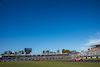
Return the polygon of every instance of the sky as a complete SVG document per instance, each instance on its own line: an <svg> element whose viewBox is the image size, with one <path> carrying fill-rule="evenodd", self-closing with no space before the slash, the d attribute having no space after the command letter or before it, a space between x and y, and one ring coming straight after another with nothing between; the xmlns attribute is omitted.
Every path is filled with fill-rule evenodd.
<svg viewBox="0 0 100 67"><path fill-rule="evenodd" d="M41 51L44 50L53 50L55 53L59 48L60 52L62 49L72 50L75 50L80 52L82 50L86 50L92 45L99 44L100 42L100 0L0 0L0 54L1 54L8 50L13 51L24 50L24 48L32 48L32 50L31 54L41 54Z"/></svg>

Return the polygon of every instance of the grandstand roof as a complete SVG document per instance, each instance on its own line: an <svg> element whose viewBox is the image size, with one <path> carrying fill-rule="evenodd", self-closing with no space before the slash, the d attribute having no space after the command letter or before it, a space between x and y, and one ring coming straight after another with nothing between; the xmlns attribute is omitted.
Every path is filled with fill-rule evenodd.
<svg viewBox="0 0 100 67"><path fill-rule="evenodd" d="M89 46L92 47L97 46L95 47L100 46L100 44L95 45Z"/></svg>

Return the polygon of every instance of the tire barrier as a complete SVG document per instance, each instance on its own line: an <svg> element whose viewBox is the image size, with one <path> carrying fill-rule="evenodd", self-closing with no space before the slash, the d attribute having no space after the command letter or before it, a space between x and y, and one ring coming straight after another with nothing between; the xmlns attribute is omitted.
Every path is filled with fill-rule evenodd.
<svg viewBox="0 0 100 67"><path fill-rule="evenodd" d="M100 58L100 56L95 56L93 57L80 57L86 59L96 58Z"/></svg>

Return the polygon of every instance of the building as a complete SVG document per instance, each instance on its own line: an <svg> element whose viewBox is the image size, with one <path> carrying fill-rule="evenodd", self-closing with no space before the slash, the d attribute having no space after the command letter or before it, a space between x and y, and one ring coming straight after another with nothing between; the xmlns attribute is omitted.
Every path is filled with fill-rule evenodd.
<svg viewBox="0 0 100 67"><path fill-rule="evenodd" d="M71 51L71 54L76 54L76 50L72 50L74 51Z"/></svg>
<svg viewBox="0 0 100 67"><path fill-rule="evenodd" d="M17 52L16 51L12 51L12 54L17 54Z"/></svg>
<svg viewBox="0 0 100 67"><path fill-rule="evenodd" d="M57 50L57 54L61 53L59 51L59 50Z"/></svg>
<svg viewBox="0 0 100 67"><path fill-rule="evenodd" d="M52 51L54 50L42 50L41 53L44 54L49 54L47 55L51 54L55 54L56 53Z"/></svg>
<svg viewBox="0 0 100 67"><path fill-rule="evenodd" d="M19 50L18 53L19 54L24 54L23 50Z"/></svg>
<svg viewBox="0 0 100 67"><path fill-rule="evenodd" d="M30 54L30 53L32 50L32 48L25 48L25 50L26 54Z"/></svg>
<svg viewBox="0 0 100 67"><path fill-rule="evenodd" d="M4 54L12 54L12 52L10 51L5 51Z"/></svg>
<svg viewBox="0 0 100 67"><path fill-rule="evenodd" d="M87 56L96 57L100 56L100 44L95 45L90 46L90 48L86 51L85 52L81 51L82 56Z"/></svg>

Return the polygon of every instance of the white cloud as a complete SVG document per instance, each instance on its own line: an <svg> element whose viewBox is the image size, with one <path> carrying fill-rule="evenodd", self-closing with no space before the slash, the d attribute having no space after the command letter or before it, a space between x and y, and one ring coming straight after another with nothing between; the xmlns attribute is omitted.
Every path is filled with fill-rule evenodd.
<svg viewBox="0 0 100 67"><path fill-rule="evenodd" d="M99 32L97 33L96 34L96 35L100 35L100 32Z"/></svg>
<svg viewBox="0 0 100 67"><path fill-rule="evenodd" d="M100 44L100 32L99 32L94 35L96 36L90 36L90 38L93 38L88 40L90 41L84 45L88 46L91 45Z"/></svg>
<svg viewBox="0 0 100 67"><path fill-rule="evenodd" d="M88 43L84 44L87 45L91 45L100 44L100 39L90 39Z"/></svg>
<svg viewBox="0 0 100 67"><path fill-rule="evenodd" d="M83 50L88 51L86 50L90 47L89 46L93 45L100 44L100 32L97 33L93 36L94 35L90 36L90 38L87 43L83 45L84 46L79 49Z"/></svg>
<svg viewBox="0 0 100 67"><path fill-rule="evenodd" d="M99 37L100 39L100 36L96 36Z"/></svg>

